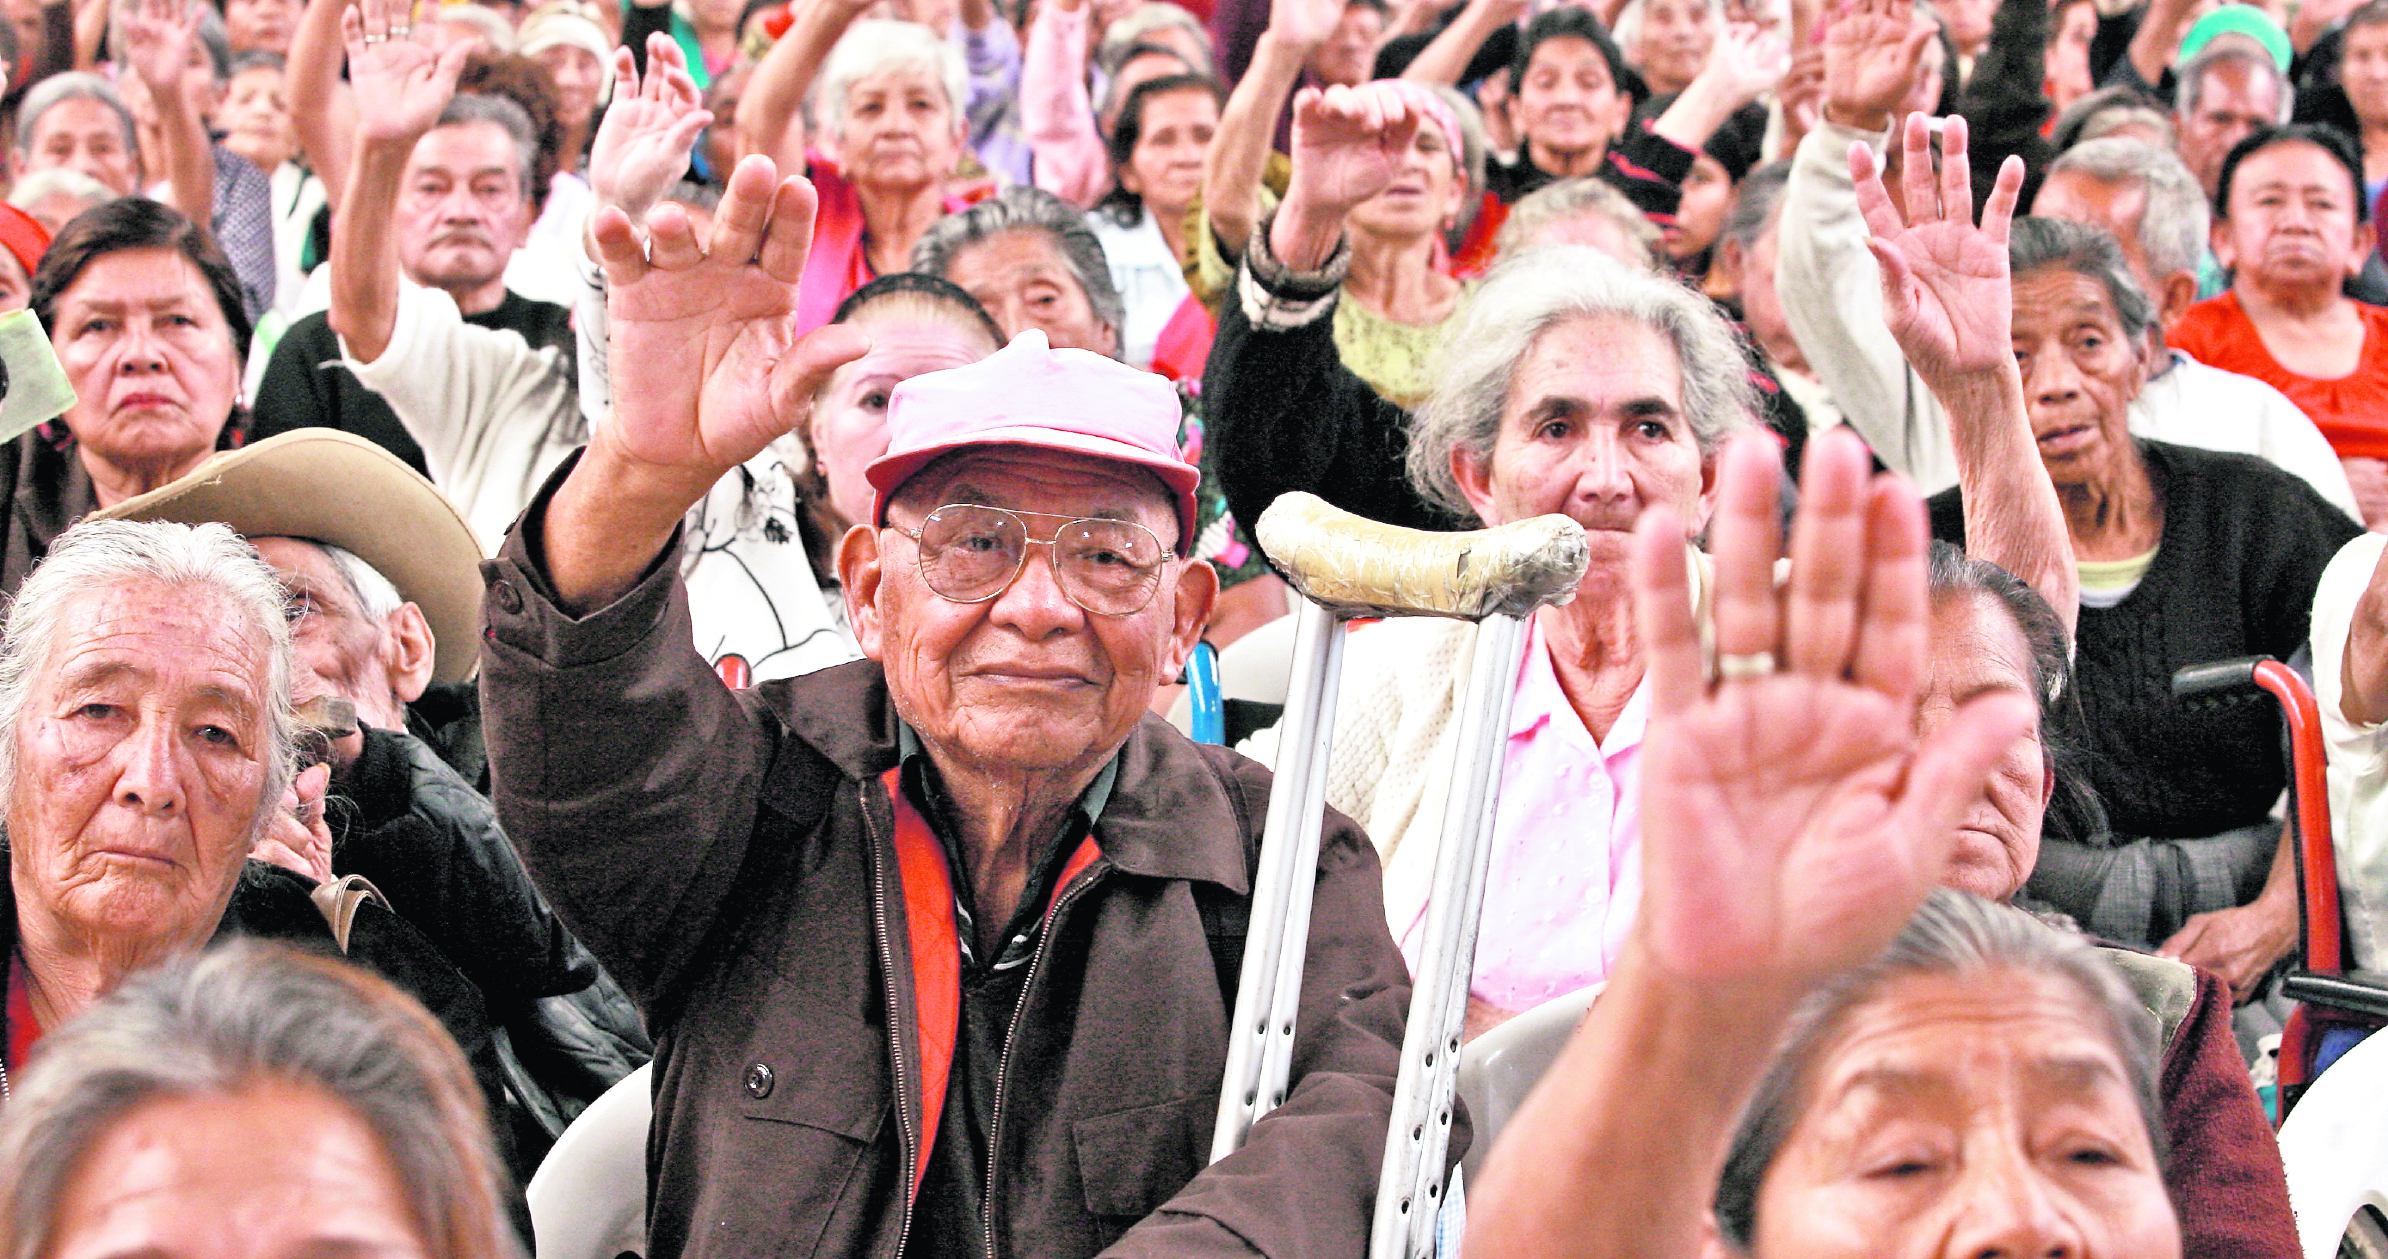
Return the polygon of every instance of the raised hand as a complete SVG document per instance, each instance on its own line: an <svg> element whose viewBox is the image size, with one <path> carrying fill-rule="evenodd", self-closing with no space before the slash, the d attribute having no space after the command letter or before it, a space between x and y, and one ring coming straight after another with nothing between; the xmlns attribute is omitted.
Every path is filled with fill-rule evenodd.
<svg viewBox="0 0 2388 1259"><path fill-rule="evenodd" d="M1749 22L1731 22L1719 34L1700 77L1710 78L1723 98L1739 103L1751 101L1781 82L1792 61L1786 37Z"/></svg>
<svg viewBox="0 0 2388 1259"><path fill-rule="evenodd" d="M473 44L460 41L438 51L412 38L413 25L410 0L363 0L342 14L341 24L352 89L359 104L356 135L360 144L411 144L430 130L455 92L456 83Z"/></svg>
<svg viewBox="0 0 2388 1259"><path fill-rule="evenodd" d="M201 16L200 6L192 0L139 0L121 13L122 58L161 104L180 96Z"/></svg>
<svg viewBox="0 0 2388 1259"><path fill-rule="evenodd" d="M615 89L592 142L589 175L599 206L618 206L637 224L685 172L698 133L713 121L691 76L678 43L659 33L649 35L647 73L642 82L628 47L614 51Z"/></svg>
<svg viewBox="0 0 2388 1259"><path fill-rule="evenodd" d="M1338 216L1390 186L1423 119L1391 85L1373 84L1306 88L1295 96L1291 147L1292 171L1285 203Z"/></svg>
<svg viewBox="0 0 2388 1259"><path fill-rule="evenodd" d="M1738 436L1724 452L1712 552L1715 561L1714 638L1720 681L1706 672L1682 550L1687 524L1663 507L1646 511L1635 536L1634 582L1652 700L1641 770L1644 894L1636 929L1650 958L1679 977L1800 987L1875 955L1940 878L1954 842L1954 826L1999 755L2031 725L2031 701L2011 694L1973 699L1923 745L1914 736L1915 695L1924 670L1927 617L1924 510L1912 487L1892 475L1872 479L1862 442L1836 429L1810 442L1793 531L1788 589L1777 588L1779 455L1764 434Z"/></svg>
<svg viewBox="0 0 2388 1259"><path fill-rule="evenodd" d="M1342 18L1346 5L1343 0L1271 0L1268 32L1306 50L1318 47L1332 37Z"/></svg>
<svg viewBox="0 0 2388 1259"><path fill-rule="evenodd" d="M1827 120L1867 130L1885 129L1912 90L1921 71L1923 51L1936 29L1930 19L1918 15L1908 0L1849 0L1841 10L1829 17L1824 40L1824 115Z"/></svg>
<svg viewBox="0 0 2388 1259"><path fill-rule="evenodd" d="M816 205L813 187L799 176L781 182L770 158L753 154L734 169L707 240L699 241L685 210L667 201L649 216L645 240L619 206L600 210L591 228L608 281L614 417L598 434L605 452L690 489L690 504L721 476L794 426L823 377L867 348L867 341L851 328L833 325L799 340L793 336L793 317Z"/></svg>
<svg viewBox="0 0 2388 1259"><path fill-rule="evenodd" d="M2002 166L1978 227L1973 223L1966 120L1960 115L1944 120L1940 172L1933 171L1930 124L1922 115L1909 115L1902 135L1904 222L1885 187L1870 147L1853 143L1849 158L1859 206L1870 231L1869 247L1880 265L1888 326L1916 371L1938 390L1968 375L2011 368L2011 306L2008 239L2024 169L2021 157L2010 156Z"/></svg>

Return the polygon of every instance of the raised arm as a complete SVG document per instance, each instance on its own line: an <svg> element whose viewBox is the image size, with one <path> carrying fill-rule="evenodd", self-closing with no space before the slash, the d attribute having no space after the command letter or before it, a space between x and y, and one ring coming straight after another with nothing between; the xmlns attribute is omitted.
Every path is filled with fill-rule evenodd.
<svg viewBox="0 0 2388 1259"><path fill-rule="evenodd" d="M327 318L351 359L364 364L377 360L389 342L399 310L400 270L395 234L389 230L407 163L418 140L430 130L451 98L470 45L459 43L438 51L413 39L406 0L361 0L360 6L342 14L342 33L354 90L377 107L359 116L355 151L342 210L334 215L331 254L331 299Z"/></svg>
<svg viewBox="0 0 2388 1259"><path fill-rule="evenodd" d="M758 152L780 153L786 134L799 115L805 97L834 46L852 23L869 8L868 0L811 0L798 11L794 22L756 68L737 106L736 123Z"/></svg>
<svg viewBox="0 0 2388 1259"><path fill-rule="evenodd" d="M1941 402L1948 418L1963 499L1968 552L2003 566L2046 598L2070 634L2078 617L2078 572L2059 501L2039 456L2012 347L2008 234L2023 176L2023 159L2011 156L2001 165L1978 227L1973 224L1967 121L1960 115L1945 120L1939 173L1935 176L1927 119L1910 114L1903 137L1904 222L1884 184L1870 147L1853 145L1848 161L1881 273L1886 322L1914 369Z"/></svg>
<svg viewBox="0 0 2388 1259"><path fill-rule="evenodd" d="M1430 85L1456 86L1478 50L1501 27L1515 22L1528 8L1527 0L1470 0L1460 14L1418 54L1400 77Z"/></svg>
<svg viewBox="0 0 2388 1259"><path fill-rule="evenodd" d="M322 183L335 218L344 193L355 141L356 113L354 97L340 75L343 54L341 18L356 0L309 0L295 29L287 60L286 89L294 131L308 164Z"/></svg>
<svg viewBox="0 0 2388 1259"><path fill-rule="evenodd" d="M597 210L618 207L633 225L640 225L684 172L698 134L713 122L678 44L663 34L650 34L644 53L645 72L640 72L632 48L619 46L613 52L614 91L592 142L588 175L595 202L588 221L593 228ZM593 239L584 231L584 246L592 260L599 256Z"/></svg>
<svg viewBox="0 0 2388 1259"><path fill-rule="evenodd" d="M1780 82L1790 66L1788 39L1778 32L1768 32L1751 23L1732 23L1718 34L1705 67L1652 124L1652 132L1696 152L1737 111Z"/></svg>
<svg viewBox="0 0 2388 1259"><path fill-rule="evenodd" d="M1343 10L1342 0L1272 0L1269 23L1256 45L1250 65L1231 93L1206 157L1203 206L1212 231L1231 256L1242 252L1259 217L1262 176L1272 149L1275 121L1297 84L1304 62L1333 32Z"/></svg>
<svg viewBox="0 0 2388 1259"><path fill-rule="evenodd" d="M2139 26L2128 46L2126 58L2132 70L2151 88L2159 86L2166 70L2170 68L2188 27L2204 7L2198 0L2151 0Z"/></svg>
<svg viewBox="0 0 2388 1259"><path fill-rule="evenodd" d="M1270 240L1274 257L1291 272L1317 271L1336 252L1347 216L1358 205L1390 186L1418 129L1425 121L1399 93L1384 85L1336 86L1325 89L1304 88L1294 101L1292 171L1287 192L1273 220Z"/></svg>
<svg viewBox="0 0 2388 1259"><path fill-rule="evenodd" d="M1097 130L1086 79L1088 0L1052 0L1040 5L1026 37L1020 85L1020 110L1023 129L1032 151L1032 176L1036 185L1080 207L1092 206L1109 186L1108 153Z"/></svg>
<svg viewBox="0 0 2388 1259"><path fill-rule="evenodd" d="M200 17L200 6L193 0L139 0L123 13L119 30L126 45L120 54L147 90L153 104L161 147L160 157L171 192L171 204L192 222L207 227L213 220L215 169L198 93L207 90L208 73L193 74L188 65Z"/></svg>
<svg viewBox="0 0 2388 1259"><path fill-rule="evenodd" d="M1862 445L1836 429L1810 442L1792 534L1788 591L1776 590L1778 454L1764 435L1738 437L1723 455L1719 508L1711 533L1716 577L1714 640L1718 661L1755 662L1760 672L1715 681L1706 669L1683 557L1686 523L1665 507L1646 510L1634 537L1633 578L1652 705L1642 758L1643 903L1606 990L1504 1132L1469 1191L1468 1254L1587 1258L1695 1255L1726 1139L1792 1008L1821 981L1880 952L1942 876L1960 809L1977 794L1994 759L2029 727L2031 701L2008 693L1974 699L1920 747L1912 718L1926 655L1925 527L1917 496L1894 477L1869 478Z"/></svg>

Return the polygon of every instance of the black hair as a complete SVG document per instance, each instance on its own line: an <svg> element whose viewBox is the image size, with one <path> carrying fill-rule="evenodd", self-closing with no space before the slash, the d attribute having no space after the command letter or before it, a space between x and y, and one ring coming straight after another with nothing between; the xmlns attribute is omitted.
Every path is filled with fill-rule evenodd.
<svg viewBox="0 0 2388 1259"><path fill-rule="evenodd" d="M1534 16L1520 39L1511 70L1512 90L1522 85L1533 56L1542 44L1558 38L1577 38L1591 43L1607 65L1616 89L1628 93L1638 105L1648 92L1639 75L1630 69L1610 32L1591 11L1572 5L1563 5Z"/></svg>
<svg viewBox="0 0 2388 1259"><path fill-rule="evenodd" d="M1170 75L1144 81L1133 88L1121 107L1108 142L1108 154L1114 174L1112 187L1094 207L1122 227L1133 227L1142 212L1141 196L1126 189L1118 177L1128 168L1142 134L1142 111L1150 98L1174 92L1199 90L1208 92L1223 110L1227 94L1217 81L1205 75L1188 73Z"/></svg>
<svg viewBox="0 0 2388 1259"><path fill-rule="evenodd" d="M2368 222L2370 208L2366 201L2362 158L2346 135L2336 128L2310 123L2293 123L2282 126L2259 128L2232 147L2221 165L2216 194L2215 215L2217 219L2227 219L2231 192L2237 170L2245 160L2264 150L2286 144L2302 142L2320 147L2344 169L2350 181L2350 195L2357 225Z"/></svg>
<svg viewBox="0 0 2388 1259"><path fill-rule="evenodd" d="M246 361L253 327L244 307L240 280L219 246L205 230L169 206L145 197L124 197L90 208L62 227L42 257L31 279L29 305L46 329L56 329L56 302L94 262L105 256L130 250L162 248L179 253L199 270L230 330L238 361Z"/></svg>
<svg viewBox="0 0 2388 1259"><path fill-rule="evenodd" d="M1005 342L999 327L982 305L970 293L943 277L919 271L904 271L880 276L859 288L842 300L833 314L830 323L846 323L883 301L907 295L921 300L925 304L949 306L982 329L994 345L1000 348Z"/></svg>

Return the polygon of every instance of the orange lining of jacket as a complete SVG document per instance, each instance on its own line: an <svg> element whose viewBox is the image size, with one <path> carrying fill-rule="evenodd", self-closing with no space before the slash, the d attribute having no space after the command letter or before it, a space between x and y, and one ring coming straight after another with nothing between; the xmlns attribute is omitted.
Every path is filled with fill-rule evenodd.
<svg viewBox="0 0 2388 1259"><path fill-rule="evenodd" d="M960 950L954 910L954 891L944 847L900 786L900 766L881 775L895 820L894 837L902 887L922 1054L921 1134L911 1195L917 1198L939 1127L958 1036L960 993ZM1091 833L1081 841L1057 878L1043 913L1048 926L1061 893L1102 854Z"/></svg>

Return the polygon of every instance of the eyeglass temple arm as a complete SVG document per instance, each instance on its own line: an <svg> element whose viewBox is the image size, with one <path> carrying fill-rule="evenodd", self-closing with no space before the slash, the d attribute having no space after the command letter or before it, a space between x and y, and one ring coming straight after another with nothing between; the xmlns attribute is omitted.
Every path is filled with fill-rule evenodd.
<svg viewBox="0 0 2388 1259"><path fill-rule="evenodd" d="M1313 494L1298 491L1279 496L1255 523L1254 534L1269 559L1300 593L1343 617L1433 616L1473 620L1496 614L1521 618L1543 604L1563 604L1571 598L1588 565L1588 547L1582 527L1563 515L1547 515L1481 530L1452 533L1412 530L1373 521L1333 506Z"/></svg>

